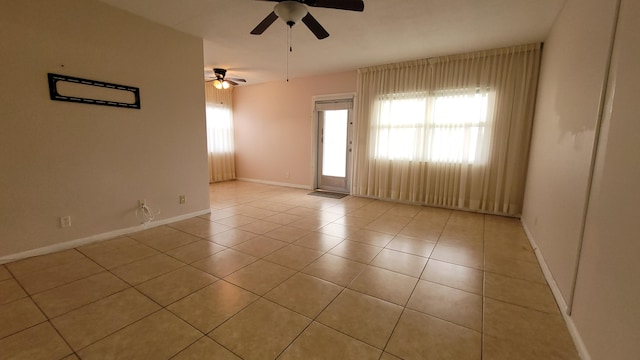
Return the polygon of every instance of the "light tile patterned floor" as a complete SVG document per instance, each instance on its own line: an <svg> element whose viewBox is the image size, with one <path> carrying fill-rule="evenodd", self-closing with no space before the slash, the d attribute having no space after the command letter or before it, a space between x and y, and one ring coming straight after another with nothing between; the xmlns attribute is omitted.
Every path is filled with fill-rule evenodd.
<svg viewBox="0 0 640 360"><path fill-rule="evenodd" d="M578 359L576 350L523 231L517 219L348 197L339 200L306 195L308 191L235 181L210 186L212 214L49 255L27 259L0 266L0 358L9 359L387 359Z"/></svg>

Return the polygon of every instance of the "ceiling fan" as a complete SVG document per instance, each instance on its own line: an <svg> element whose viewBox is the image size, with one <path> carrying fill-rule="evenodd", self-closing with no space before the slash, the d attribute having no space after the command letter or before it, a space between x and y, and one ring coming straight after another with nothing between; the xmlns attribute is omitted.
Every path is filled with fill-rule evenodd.
<svg viewBox="0 0 640 360"><path fill-rule="evenodd" d="M204 82L209 82L213 81L214 87L218 89L228 89L232 85L238 85L239 82L246 83L246 79L236 78L226 78L227 69L215 68L213 70L214 77L210 77Z"/></svg>
<svg viewBox="0 0 640 360"><path fill-rule="evenodd" d="M318 39L324 39L330 35L308 11L307 6L356 11L362 12L364 9L364 4L362 0L288 0L262 0L267 1L279 2L274 6L274 10L250 32L254 35L261 35L277 18L281 17L289 27L292 27L301 20L311 31Z"/></svg>

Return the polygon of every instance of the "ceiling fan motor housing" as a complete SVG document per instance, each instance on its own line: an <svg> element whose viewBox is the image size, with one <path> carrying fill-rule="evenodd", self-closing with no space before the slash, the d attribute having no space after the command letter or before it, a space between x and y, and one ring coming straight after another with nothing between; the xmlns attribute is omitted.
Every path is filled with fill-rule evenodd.
<svg viewBox="0 0 640 360"><path fill-rule="evenodd" d="M219 78L223 79L226 75L226 69L216 68L214 68L213 71L216 77Z"/></svg>
<svg viewBox="0 0 640 360"><path fill-rule="evenodd" d="M283 1L274 6L274 11L277 16L284 20L287 25L291 27L300 21L308 12L308 11L305 5L299 2L295 1Z"/></svg>

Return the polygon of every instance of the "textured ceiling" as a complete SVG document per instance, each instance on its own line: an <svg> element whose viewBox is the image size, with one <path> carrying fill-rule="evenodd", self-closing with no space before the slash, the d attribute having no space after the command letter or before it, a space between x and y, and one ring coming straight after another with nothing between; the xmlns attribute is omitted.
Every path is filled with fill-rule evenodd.
<svg viewBox="0 0 640 360"><path fill-rule="evenodd" d="M294 26L291 33L293 50L288 56L289 78L293 78L351 70L368 66L534 42L544 40L565 0L364 0L365 8L363 13L310 7L309 11L330 32L330 38L318 41L302 23ZM249 84L285 80L287 71L287 26L279 19L260 36L250 35L250 31L272 10L275 2L251 0L98 0L151 20L204 39L204 68L220 67L229 69L228 76L246 78Z"/></svg>

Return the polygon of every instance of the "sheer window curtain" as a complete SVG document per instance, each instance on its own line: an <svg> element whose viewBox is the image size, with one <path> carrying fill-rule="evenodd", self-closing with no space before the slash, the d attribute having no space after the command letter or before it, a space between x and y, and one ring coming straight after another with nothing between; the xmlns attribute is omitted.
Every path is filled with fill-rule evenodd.
<svg viewBox="0 0 640 360"><path fill-rule="evenodd" d="M352 193L357 195L500 214L517 215L521 213L540 59L541 44L533 44L360 69L358 75L356 110L356 141Z"/></svg>
<svg viewBox="0 0 640 360"><path fill-rule="evenodd" d="M235 158L234 137L232 104L232 89L227 89L219 90L214 87L211 81L205 84L206 108L206 121L210 182L217 182L235 179Z"/></svg>

